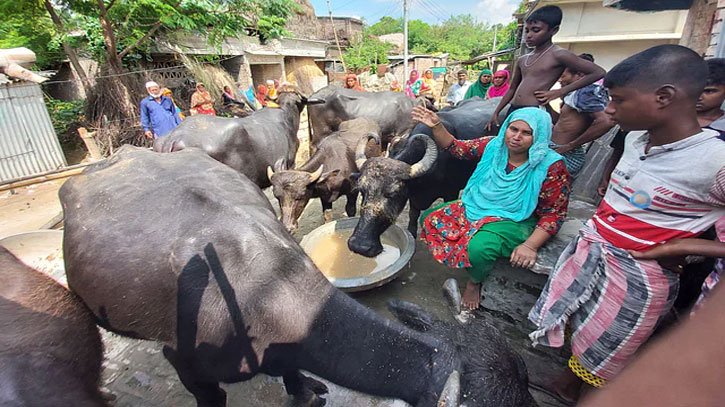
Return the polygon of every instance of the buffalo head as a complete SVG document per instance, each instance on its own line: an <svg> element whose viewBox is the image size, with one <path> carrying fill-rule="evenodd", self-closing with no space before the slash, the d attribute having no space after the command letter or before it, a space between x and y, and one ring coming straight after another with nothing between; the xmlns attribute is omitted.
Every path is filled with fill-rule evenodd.
<svg viewBox="0 0 725 407"><path fill-rule="evenodd" d="M362 205L360 209L360 219L352 235L348 241L348 246L353 252L370 257L378 255L383 249L380 240L381 234L392 224L403 209L408 198L408 181L424 175L434 167L438 152L435 142L429 137L423 134L412 135L409 141L410 146L415 142L423 142L426 146L425 155L416 163L411 165L401 161L385 157L378 157L367 159L356 153L356 163L360 171L357 186L362 195ZM358 153L361 145L358 144Z"/></svg>
<svg viewBox="0 0 725 407"><path fill-rule="evenodd" d="M300 90L295 87L290 85L287 85L280 88L279 93L278 100L280 106L291 105L295 105L298 110L301 112L305 105L323 104L326 100L318 99L308 99Z"/></svg>
<svg viewBox="0 0 725 407"><path fill-rule="evenodd" d="M314 195L315 186L319 182L325 182L340 170L336 170L323 174L323 166L321 165L316 171L312 172L297 170L287 170L277 163L277 172L270 167L267 167L267 175L273 187L273 193L279 203L281 214L281 220L286 229L292 234L298 229L298 220L307 204Z"/></svg>

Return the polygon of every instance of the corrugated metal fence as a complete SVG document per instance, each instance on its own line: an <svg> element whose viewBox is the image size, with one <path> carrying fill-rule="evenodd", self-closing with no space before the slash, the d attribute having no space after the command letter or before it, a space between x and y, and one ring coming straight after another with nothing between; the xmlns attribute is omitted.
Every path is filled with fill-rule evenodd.
<svg viewBox="0 0 725 407"><path fill-rule="evenodd" d="M39 85L34 83L22 81L0 85L0 182L57 169L67 165L59 142L55 133L46 107L43 99L43 95Z"/></svg>

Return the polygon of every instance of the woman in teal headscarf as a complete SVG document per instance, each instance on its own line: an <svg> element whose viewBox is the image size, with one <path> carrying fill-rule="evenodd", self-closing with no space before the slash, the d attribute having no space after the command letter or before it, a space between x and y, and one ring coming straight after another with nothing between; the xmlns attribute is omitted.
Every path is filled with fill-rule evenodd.
<svg viewBox="0 0 725 407"><path fill-rule="evenodd" d="M571 179L561 156L549 148L552 124L549 114L537 108L522 108L512 113L503 124L497 137L484 137L472 140L456 140L445 128L436 114L420 106L413 109L413 119L432 128L436 143L455 158L479 161L463 192L460 200L449 202L430 209L421 216L422 238L437 261L453 268L465 268L470 276L462 301L463 306L470 309L477 308L480 302L480 286L490 272L496 259L508 257L512 266L529 268L534 265L538 250L549 238L557 233L566 215Z"/></svg>
<svg viewBox="0 0 725 407"><path fill-rule="evenodd" d="M470 85L463 99L469 99L473 97L478 96L483 99L487 99L487 93L489 89L492 85L492 71L488 69L483 69L479 75L478 79L475 83Z"/></svg>

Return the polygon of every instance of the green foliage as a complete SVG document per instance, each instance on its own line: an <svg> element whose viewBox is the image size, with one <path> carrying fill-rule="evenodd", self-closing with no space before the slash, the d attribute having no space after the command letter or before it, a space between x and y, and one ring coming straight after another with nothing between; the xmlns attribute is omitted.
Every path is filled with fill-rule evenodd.
<svg viewBox="0 0 725 407"><path fill-rule="evenodd" d="M60 46L51 20L41 1L35 0L25 1L0 1L0 24L0 48L26 47L36 53L36 67L42 69L47 68L62 60L65 56Z"/></svg>
<svg viewBox="0 0 725 407"><path fill-rule="evenodd" d="M213 46L220 46L224 37L236 37L248 33L258 35L263 38L277 38L287 33L284 26L289 15L299 7L290 0L105 0L108 10L108 21L112 21L117 53L130 48L123 60L127 64L148 57L153 39L163 34L188 33L204 36ZM52 0L51 2L62 21L65 31L83 33L83 37L61 35L45 8L45 0L28 0L16 1L2 0L0 4L0 46L4 48L24 46L36 52L39 66L46 67L65 58L61 45L63 41L69 41L74 48L83 47L97 62L106 62L109 57L102 28L101 13L97 0ZM160 21L160 26L149 39L143 37Z"/></svg>
<svg viewBox="0 0 725 407"><path fill-rule="evenodd" d="M401 18L396 19L389 16L384 16L376 23L366 29L366 32L370 35L378 36L387 34L403 32L403 19Z"/></svg>
<svg viewBox="0 0 725 407"><path fill-rule="evenodd" d="M387 54L392 50L393 45L381 41L369 35L363 35L361 40L352 44L343 58L346 64L350 68L360 68L377 64L378 63L388 63Z"/></svg>
<svg viewBox="0 0 725 407"><path fill-rule="evenodd" d="M46 94L44 98L45 102L47 108L56 134L60 136L65 135L71 126L82 122L84 110L84 100L77 100L69 102L65 102L51 97Z"/></svg>
<svg viewBox="0 0 725 407"><path fill-rule="evenodd" d="M229 0L223 1L201 0L116 0L108 10L109 21L113 21L113 28L117 43L117 53L129 47L133 48L130 58L138 58L149 53L152 41L143 37L158 23L162 24L152 37L163 34L180 33L190 33L206 37L210 44L219 46L225 37L238 37L248 30L265 38L277 38L285 34L284 26L287 18L295 9L295 5L289 0ZM103 61L107 53L100 17L100 11L95 0L58 0L56 4L71 12L74 17L68 24L85 31L88 39L88 47L95 60Z"/></svg>
<svg viewBox="0 0 725 407"><path fill-rule="evenodd" d="M447 20L435 25L431 25L420 20L411 20L408 27L409 35L408 44L411 54L432 54L449 53L452 59L463 60L471 58L493 50L494 26L481 22L470 14L453 16ZM399 33L403 31L403 20L385 16L376 23L366 28L365 34L378 36L393 33ZM497 38L496 51L514 47L516 23L513 22L507 25L497 24Z"/></svg>

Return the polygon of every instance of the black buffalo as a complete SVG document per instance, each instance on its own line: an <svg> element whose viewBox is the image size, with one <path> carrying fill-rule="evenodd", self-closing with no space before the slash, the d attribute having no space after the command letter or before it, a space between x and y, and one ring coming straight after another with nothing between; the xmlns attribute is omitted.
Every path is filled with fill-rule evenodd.
<svg viewBox="0 0 725 407"><path fill-rule="evenodd" d="M200 148L210 156L245 175L262 189L271 185L266 173L266 168L282 161L288 168L293 168L299 143L297 136L300 120L300 113L306 104L322 103L313 99L308 99L294 89L283 89L279 95L280 108L267 108L259 110L243 118L226 118L207 115L195 115L186 119L170 133L155 140L154 151L168 153L191 147Z"/></svg>
<svg viewBox="0 0 725 407"><path fill-rule="evenodd" d="M48 277L22 263L0 245L0 405L23 407L43 406L54 407L76 406L83 407L100 407L106 405L99 390L103 352L101 338L92 315L78 297Z"/></svg>
<svg viewBox="0 0 725 407"><path fill-rule="evenodd" d="M308 109L312 132L311 145L316 146L323 138L338 130L342 122L358 118L365 118L375 121L380 129L380 134L384 147L392 137L408 134L414 125L410 114L417 101L400 92L362 92L330 85L314 93L311 98L325 101L324 105L310 106Z"/></svg>
<svg viewBox="0 0 725 407"><path fill-rule="evenodd" d="M512 348L500 331L482 318L469 316L467 323L449 323L441 320L428 311L417 305L396 299L388 302L388 309L396 318L412 329L430 334L455 344L463 362L463 371L476 372L475 380L471 380L472 375L463 373L462 378L462 405L468 406L495 407L504 406L533 407L538 406L528 389L528 377L527 368L522 357ZM460 308L460 292L456 280L450 279L444 283L443 292L453 307Z"/></svg>
<svg viewBox="0 0 725 407"><path fill-rule="evenodd" d="M325 402L317 396L327 391L323 384L300 374L301 368L348 388L371 394L400 398L415 406L458 405L462 361L454 345L438 337L417 332L378 315L333 287L276 218L270 202L249 179L194 148L163 155L125 145L116 155L92 165L62 185L60 196L65 215L64 254L69 285L83 300L103 327L124 336L159 341L165 345L163 354L175 368L183 384L196 398L198 406L225 406L226 394L218 385L247 380L260 373L283 377L287 392L295 396L297 402L318 406ZM477 372L471 371L469 380L475 380Z"/></svg>
<svg viewBox="0 0 725 407"><path fill-rule="evenodd" d="M427 209L438 197L448 201L456 199L460 191L466 184L477 164L475 161L455 159L434 145L431 150L432 130L425 125L417 124L412 132L413 136L403 139L393 147L390 158L379 158L367 160L361 170L359 181L359 189L363 197L360 221L348 242L348 246L352 251L367 256L375 256L382 251L380 236L395 220L404 208L406 201L410 202L408 230L416 237L419 216L421 211ZM484 136L486 126L500 99L483 100L478 97L465 101L450 110L438 112L440 120L448 131L457 139L468 140ZM411 164L426 162L423 171L418 171L415 176L410 176L406 170Z"/></svg>

